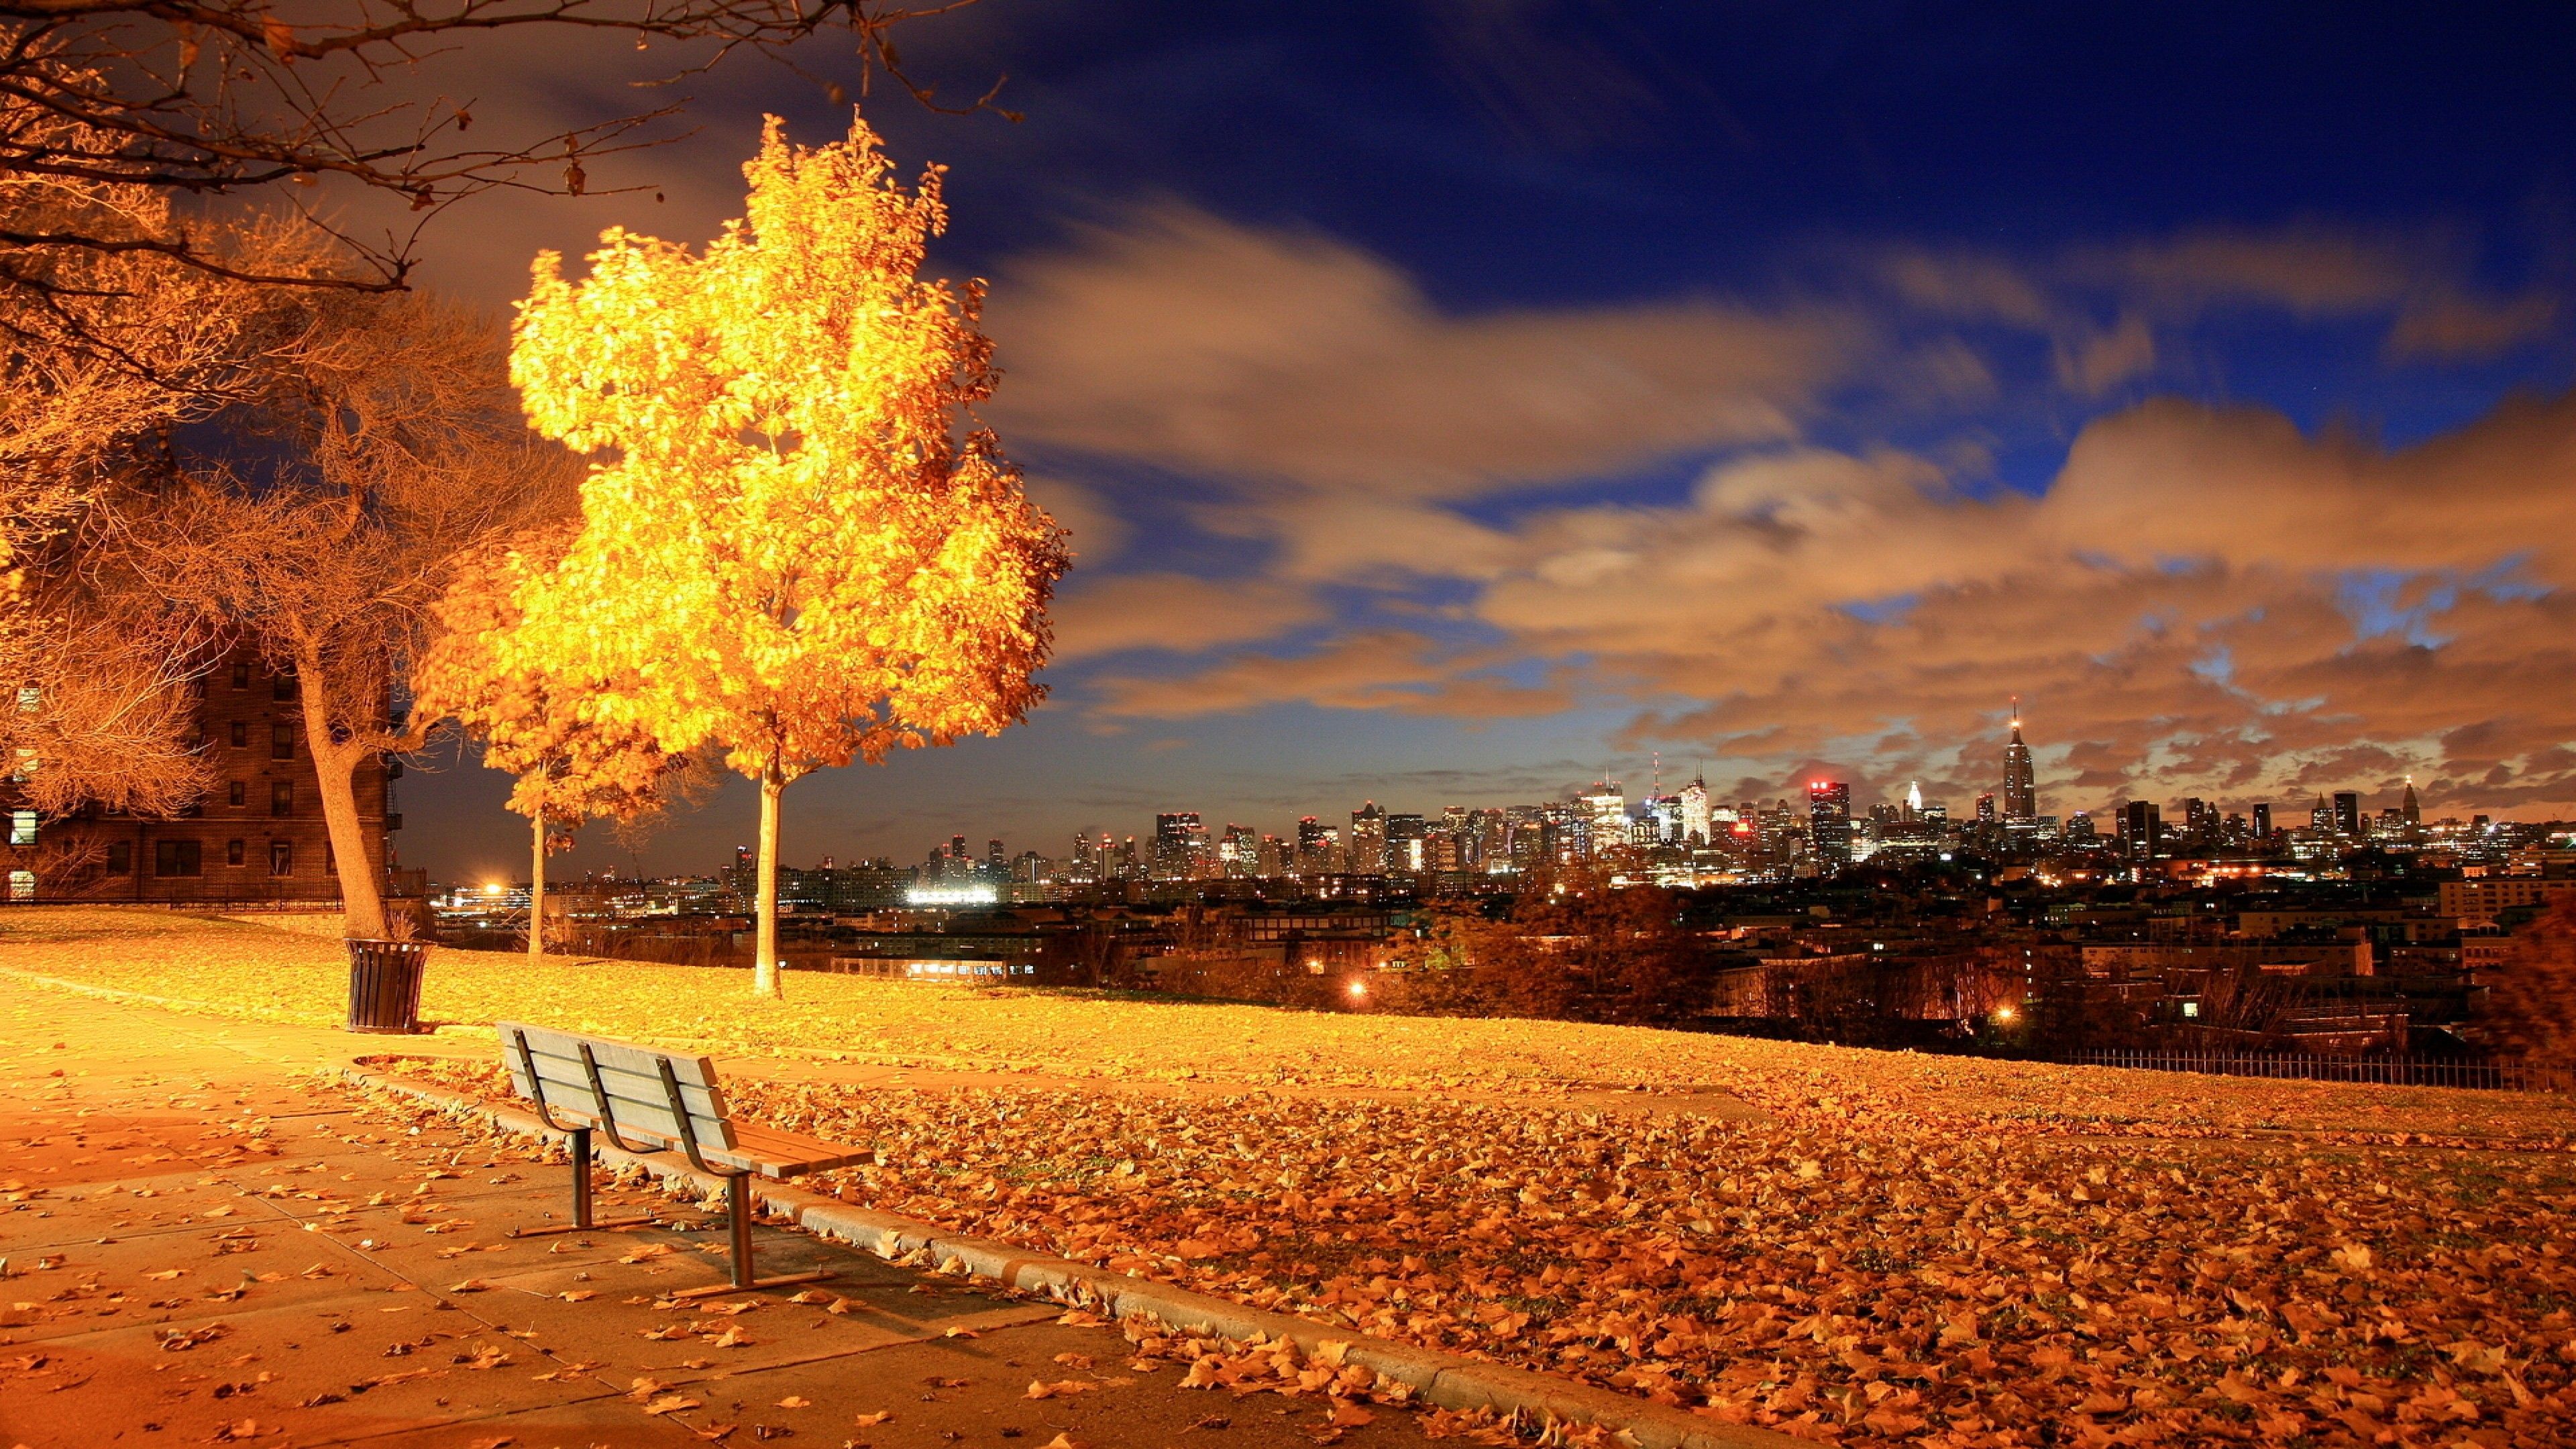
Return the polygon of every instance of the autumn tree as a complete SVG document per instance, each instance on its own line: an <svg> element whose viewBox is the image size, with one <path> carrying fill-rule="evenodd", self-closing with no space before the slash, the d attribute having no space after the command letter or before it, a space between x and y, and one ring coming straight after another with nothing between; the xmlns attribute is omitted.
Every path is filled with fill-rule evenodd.
<svg viewBox="0 0 2576 1449"><path fill-rule="evenodd" d="M511 371L537 430L604 459L582 486L583 530L561 562L521 594L528 618L513 647L601 685L593 713L604 724L641 726L674 754L712 745L760 791L756 993L778 995L776 881L780 798L787 785L814 771L1008 727L1043 695L1032 677L1050 648L1045 607L1067 561L1059 528L1024 496L1018 472L970 413L994 388L990 341L979 330L980 283L961 290L919 276L927 240L945 225L936 168L907 193L862 121L844 142L809 150L790 145L772 117L748 175L748 212L702 251L615 229L604 235L584 281L567 281L554 254L541 255L517 323Z"/></svg>
<svg viewBox="0 0 2576 1449"><path fill-rule="evenodd" d="M2528 1060L2553 1065L2576 1064L2576 898L2563 897L2513 934L2505 958L2488 987L2479 1027L2495 1048Z"/></svg>
<svg viewBox="0 0 2576 1449"><path fill-rule="evenodd" d="M257 397L216 417L229 451L184 462L175 482L124 499L122 545L137 572L168 598L206 619L295 679L306 747L315 770L351 935L381 936L384 925L378 865L369 855L353 788L357 769L371 757L417 748L424 727L392 718L397 688L433 633L433 606L460 565L497 541L569 511L576 464L529 433L511 408L498 329L465 310L411 294L296 293L305 324L295 343L264 360Z"/></svg>
<svg viewBox="0 0 2576 1449"><path fill-rule="evenodd" d="M564 675L550 665L543 651L510 649L510 634L526 623L517 599L522 588L561 557L575 531L567 525L533 531L464 564L434 609L438 632L412 677L416 722L423 726L451 720L483 744L483 764L517 777L507 808L529 817L532 837L529 951L532 961L544 957L545 858L586 821L609 820L631 824L662 809L689 774L690 757L665 751L651 732L632 722L614 723L599 718L597 683Z"/></svg>

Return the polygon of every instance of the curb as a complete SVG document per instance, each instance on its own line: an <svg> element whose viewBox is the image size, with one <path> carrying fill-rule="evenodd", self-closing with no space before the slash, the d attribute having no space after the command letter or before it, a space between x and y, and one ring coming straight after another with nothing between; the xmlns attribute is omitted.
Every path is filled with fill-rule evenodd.
<svg viewBox="0 0 2576 1449"><path fill-rule="evenodd" d="M869 1209L812 1192L754 1180L757 1202L798 1227L891 1258L926 1249L940 1262L1066 1303L1094 1307L1116 1321L1141 1314L1173 1332L1292 1342L1310 1356L1326 1341L1346 1345L1343 1358L1410 1387L1419 1402L1433 1407L1524 1415L1540 1423L1598 1424L1639 1449L1806 1449L1810 1441L1752 1426L1723 1424L1687 1411L1535 1372L1349 1333L1166 1284L945 1230L925 1221ZM440 1089L391 1079L345 1062L337 1073L351 1082L485 1119L509 1131L550 1140L556 1137L528 1113ZM595 1155L607 1165L638 1167L658 1178L687 1182L707 1194L724 1182L661 1154L634 1154L600 1144Z"/></svg>

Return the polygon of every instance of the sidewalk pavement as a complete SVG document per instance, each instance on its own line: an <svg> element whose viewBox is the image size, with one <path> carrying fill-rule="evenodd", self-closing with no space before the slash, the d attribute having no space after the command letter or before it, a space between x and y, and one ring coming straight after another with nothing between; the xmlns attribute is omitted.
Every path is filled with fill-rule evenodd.
<svg viewBox="0 0 2576 1449"><path fill-rule="evenodd" d="M149 1444L463 1446L480 1449L768 1442L897 1449L1160 1445L1260 1449L1336 1441L1361 1449L1426 1442L1417 1417L1401 1410L1343 1411L1320 1399L1183 1391L1178 1366L1139 1359L1120 1333L1033 1301L906 1269L812 1236L765 1227L756 1232L764 1272L833 1271L832 1283L674 1304L674 1290L723 1282L721 1214L675 1208L661 1193L601 1181L599 1216L662 1215L652 1228L512 1240L509 1230L560 1221L567 1169L531 1148L392 1110L313 1075L372 1044L334 1031L208 1019L0 980L0 1449ZM445 1036L401 1040L403 1051L482 1057L485 1043Z"/></svg>

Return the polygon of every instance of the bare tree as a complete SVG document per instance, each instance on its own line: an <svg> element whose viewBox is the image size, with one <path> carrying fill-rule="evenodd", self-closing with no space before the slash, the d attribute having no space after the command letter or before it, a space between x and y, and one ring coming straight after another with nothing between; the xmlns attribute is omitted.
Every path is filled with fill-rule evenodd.
<svg viewBox="0 0 2576 1449"><path fill-rule="evenodd" d="M163 593L260 651L273 668L293 673L352 935L382 935L381 887L367 851L353 789L354 772L369 756L417 749L424 729L392 718L395 691L434 628L431 608L463 560L570 507L579 465L526 432L504 379L501 335L483 317L420 297L305 293L312 320L299 347L271 360L259 402L222 415L241 448L233 457L184 464L176 484L121 499L125 550L137 572Z"/></svg>
<svg viewBox="0 0 2576 1449"><path fill-rule="evenodd" d="M0 267L27 285L0 285L0 685L12 707L0 711L0 753L18 779L13 795L51 814L85 803L162 814L190 801L205 772L186 739L193 718L186 691L214 641L200 621L146 589L95 545L105 524L98 503L117 484L167 471L169 433L251 393L265 357L295 345L305 322L266 303L261 291L146 250L0 254ZM168 197L144 188L0 173L0 230L76 228L102 237L154 231L168 226ZM298 265L315 259L282 229L253 227L210 231L201 245L248 268Z"/></svg>
<svg viewBox="0 0 2576 1449"><path fill-rule="evenodd" d="M904 23L965 7L962 0L378 0L284 6L269 0L0 0L0 178L43 178L209 198L262 192L281 199L334 244L326 266L267 268L209 247L185 225L101 227L79 217L0 223L0 287L25 280L26 259L62 252L151 253L239 280L399 290L415 264L419 225L371 239L326 220L315 188L325 183L393 196L420 222L456 201L499 187L578 195L588 189L584 162L671 138L657 125L686 105L679 99L547 135L485 139L467 97L405 97L401 83L433 61L547 33L632 35L639 49L661 44L676 57L663 82L684 80L746 50L769 56L844 104L850 88L808 68L809 41L836 35L851 47L843 74L863 96L880 73L925 105L954 110L990 109L1000 84L965 106L946 106L903 60L894 33Z"/></svg>

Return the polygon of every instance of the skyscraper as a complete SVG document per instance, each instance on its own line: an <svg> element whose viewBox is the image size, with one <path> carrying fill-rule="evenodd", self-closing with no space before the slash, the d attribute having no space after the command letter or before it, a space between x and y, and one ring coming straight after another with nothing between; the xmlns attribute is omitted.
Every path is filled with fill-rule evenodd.
<svg viewBox="0 0 2576 1449"><path fill-rule="evenodd" d="M1679 796L1683 843L1694 846L1707 845L1711 839L1712 811L1709 793L1703 779L1697 777L1681 790Z"/></svg>
<svg viewBox="0 0 2576 1449"><path fill-rule="evenodd" d="M1384 819L1385 847L1388 871L1392 873L1418 873L1427 868L1425 844L1428 834L1424 817L1418 814L1390 813Z"/></svg>
<svg viewBox="0 0 2576 1449"><path fill-rule="evenodd" d="M2399 809L2406 826L2411 831L2421 827L2420 803L2410 775L2407 779Z"/></svg>
<svg viewBox="0 0 2576 1449"><path fill-rule="evenodd" d="M1328 860L1328 855L1334 853L1333 833L1322 826L1316 817L1304 816L1298 822L1294 853L1295 868L1300 875L1325 874L1338 868L1338 863Z"/></svg>
<svg viewBox="0 0 2576 1449"><path fill-rule="evenodd" d="M1384 874L1387 868L1386 811L1372 800L1350 814L1348 870L1356 874Z"/></svg>
<svg viewBox="0 0 2576 1449"><path fill-rule="evenodd" d="M1152 878L1165 881L1188 879L1191 874L1192 837L1202 834L1201 820L1196 812L1168 812L1157 815L1152 864Z"/></svg>
<svg viewBox="0 0 2576 1449"><path fill-rule="evenodd" d="M1220 873L1229 878L1243 878L1252 876L1259 872L1259 836L1246 825L1228 823L1217 851Z"/></svg>
<svg viewBox="0 0 2576 1449"><path fill-rule="evenodd" d="M2268 842L2273 832L2271 804L2267 803L2258 803L2252 807L2252 835L2259 842Z"/></svg>
<svg viewBox="0 0 2576 1449"><path fill-rule="evenodd" d="M2152 861L2161 843L2161 812L2157 805L2148 801L2132 800L2123 807L2121 818L2121 837L2122 853L2130 860L2142 863Z"/></svg>
<svg viewBox="0 0 2576 1449"><path fill-rule="evenodd" d="M2023 740L2016 696L2013 702L2010 737L2005 751L2002 793L2003 818L2008 823L2026 823L2034 820L2038 814L2032 753Z"/></svg>
<svg viewBox="0 0 2576 1449"><path fill-rule="evenodd" d="M2358 838L2362 832L2360 798L2358 792L2340 791L2333 795L2333 827L2337 833L2348 838Z"/></svg>
<svg viewBox="0 0 2576 1449"><path fill-rule="evenodd" d="M1627 840L1626 804L1622 785L1615 781L1597 781L1588 792L1578 798L1587 820L1588 855L1605 853Z"/></svg>
<svg viewBox="0 0 2576 1449"><path fill-rule="evenodd" d="M1849 864L1852 853L1852 838L1849 785L1845 782L1818 780L1810 783L1809 825L1812 846L1822 868L1830 870Z"/></svg>

